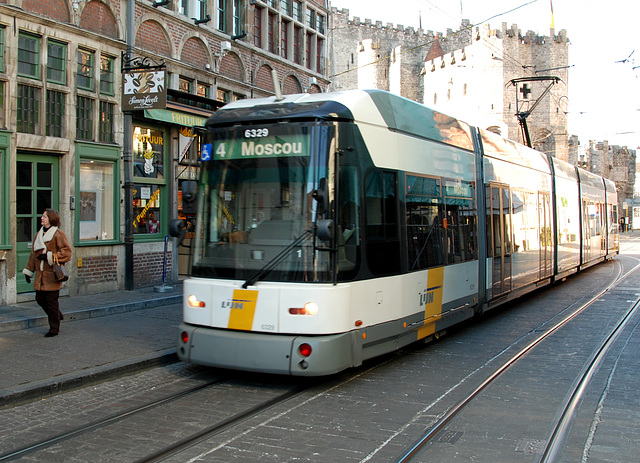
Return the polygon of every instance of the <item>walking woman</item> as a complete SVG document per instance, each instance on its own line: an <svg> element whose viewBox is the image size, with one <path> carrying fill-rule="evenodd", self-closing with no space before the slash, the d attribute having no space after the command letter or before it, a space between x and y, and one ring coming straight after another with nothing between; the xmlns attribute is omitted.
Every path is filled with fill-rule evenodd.
<svg viewBox="0 0 640 463"><path fill-rule="evenodd" d="M36 233L28 262L22 272L25 276L27 283L31 283L31 279L34 279L33 285L36 292L36 301L44 310L48 317L50 328L44 337L53 337L59 335L60 321L64 318L59 308L59 291L62 287L62 282L57 281L53 275L54 254L60 263L68 262L71 258L72 250L66 235L59 229L60 221L59 213L54 209L46 208L41 217L42 228Z"/></svg>

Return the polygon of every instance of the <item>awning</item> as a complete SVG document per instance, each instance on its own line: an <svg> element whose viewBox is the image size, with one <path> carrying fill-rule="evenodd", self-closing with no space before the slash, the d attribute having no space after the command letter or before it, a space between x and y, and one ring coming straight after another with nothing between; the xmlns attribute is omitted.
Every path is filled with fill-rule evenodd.
<svg viewBox="0 0 640 463"><path fill-rule="evenodd" d="M200 116L184 112L162 109L153 109L149 110L144 110L144 114L145 118L151 119L183 126L192 127L204 127L207 118Z"/></svg>

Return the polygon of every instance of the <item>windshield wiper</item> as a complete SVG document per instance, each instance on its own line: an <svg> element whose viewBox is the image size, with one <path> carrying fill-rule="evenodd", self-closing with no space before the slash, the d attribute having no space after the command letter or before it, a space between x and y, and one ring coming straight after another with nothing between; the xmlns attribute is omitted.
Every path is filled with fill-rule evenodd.
<svg viewBox="0 0 640 463"><path fill-rule="evenodd" d="M259 270L256 273L246 280L242 287L244 289L254 284L258 280L275 268L279 264L296 248L313 235L313 229L307 229L297 238L283 249L281 252L268 262Z"/></svg>

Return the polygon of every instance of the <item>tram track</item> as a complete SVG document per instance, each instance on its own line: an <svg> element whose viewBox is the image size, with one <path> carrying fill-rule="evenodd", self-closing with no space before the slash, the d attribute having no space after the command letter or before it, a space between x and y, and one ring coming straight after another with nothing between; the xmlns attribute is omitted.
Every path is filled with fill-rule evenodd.
<svg viewBox="0 0 640 463"><path fill-rule="evenodd" d="M221 383L223 379L218 379L167 395L161 398L140 406L135 407L83 425L53 436L10 451L0 455L0 461L9 461L46 448L58 443L62 442L116 423L122 420L140 413L169 403L189 396L217 384Z"/></svg>
<svg viewBox="0 0 640 463"><path fill-rule="evenodd" d="M55 446L74 439L82 437L86 440L91 440L87 436L93 433L118 424L142 414L164 406L173 405L177 402L224 385L234 384L232 379L219 378L166 395L160 398L149 402L73 428L66 431L6 452L0 455L0 462L17 460L41 452L45 452ZM297 396L312 387L305 383L301 383L289 388L282 393L253 405L247 407L237 413L223 419L219 419L214 423L173 443L140 458L131 458L131 461L146 462L153 462L160 461L236 425L273 407ZM257 387L263 387L261 382Z"/></svg>
<svg viewBox="0 0 640 463"><path fill-rule="evenodd" d="M635 272L640 268L640 264L637 264L625 274L622 264L618 263L620 267L617 275L610 284L567 314L571 306L566 308L558 314L565 314L563 318L550 327L546 327L557 315L544 322L528 333L543 333L527 344L502 364L486 379L472 391L443 414L433 425L428 428L404 451L392 461L399 463L411 461L431 444L437 436L442 434L456 417L476 399L483 391L494 383L509 369L515 365L544 341L570 322L576 317ZM585 392L587 386L614 342L634 314L640 310L640 298L637 298L596 350L584 367L566 401L549 437L546 441L541 462L548 463L555 461L564 445L579 403ZM362 461L368 461L372 455Z"/></svg>

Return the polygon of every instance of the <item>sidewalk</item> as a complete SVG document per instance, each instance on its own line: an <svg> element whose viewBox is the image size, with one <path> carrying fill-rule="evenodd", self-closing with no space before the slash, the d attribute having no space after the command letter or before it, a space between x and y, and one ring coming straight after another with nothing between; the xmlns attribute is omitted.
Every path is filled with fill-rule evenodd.
<svg viewBox="0 0 640 463"><path fill-rule="evenodd" d="M31 401L93 383L120 376L147 368L176 361L175 350L178 335L177 327L182 317L182 283L177 283L169 292L156 292L154 287L98 294L60 298L60 307L64 316L59 337L47 338L42 337L48 330L47 316L34 300L9 306L0 306L0 352L2 356L0 363L0 407Z"/></svg>

